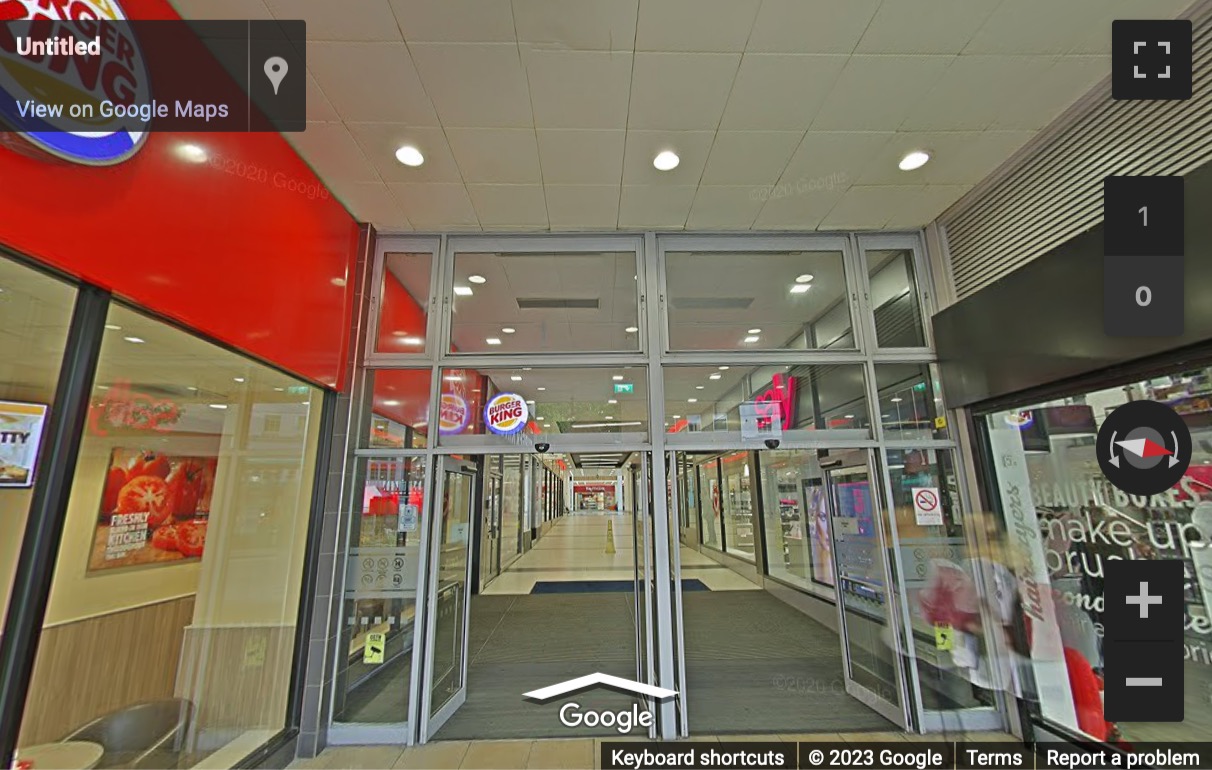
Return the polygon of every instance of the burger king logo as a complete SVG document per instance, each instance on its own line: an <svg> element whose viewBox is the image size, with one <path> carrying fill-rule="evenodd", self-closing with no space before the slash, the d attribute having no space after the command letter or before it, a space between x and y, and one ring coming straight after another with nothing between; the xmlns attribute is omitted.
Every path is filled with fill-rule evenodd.
<svg viewBox="0 0 1212 770"><path fill-rule="evenodd" d="M0 21L30 23L0 24L0 118L35 146L58 157L86 165L112 165L132 157L143 144L147 132L129 130L130 122L103 105L144 105L150 103L150 84L147 65L128 24L101 24L129 20L116 0L0 0ZM39 41L77 41L90 44L88 54L61 55L32 52L26 55L18 54L17 35Z"/></svg>
<svg viewBox="0 0 1212 770"><path fill-rule="evenodd" d="M520 395L509 393L504 393L496 396L487 403L484 413L485 424L491 432L500 435L511 435L519 432L526 426L529 416L528 405Z"/></svg>
<svg viewBox="0 0 1212 770"><path fill-rule="evenodd" d="M440 400L439 411L439 432L443 435L457 434L463 431L469 422L470 410L465 400L460 396L450 393L443 393Z"/></svg>

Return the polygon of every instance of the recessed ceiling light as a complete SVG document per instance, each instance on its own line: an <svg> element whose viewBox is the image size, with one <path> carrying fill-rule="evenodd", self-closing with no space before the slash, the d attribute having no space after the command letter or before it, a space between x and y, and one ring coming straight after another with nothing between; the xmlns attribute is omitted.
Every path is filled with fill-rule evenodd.
<svg viewBox="0 0 1212 770"><path fill-rule="evenodd" d="M546 387L541 386L536 389L539 391L546 391Z"/></svg>
<svg viewBox="0 0 1212 770"><path fill-rule="evenodd" d="M181 158L189 162L196 163L205 163L208 159L207 151L198 145L189 143L179 145L176 149L176 154Z"/></svg>
<svg viewBox="0 0 1212 770"><path fill-rule="evenodd" d="M505 334L512 334L516 332L516 329L512 327L503 327L501 331Z"/></svg>
<svg viewBox="0 0 1212 770"><path fill-rule="evenodd" d="M898 165L900 169L905 171L914 170L923 166L929 161L930 156L927 152L921 151L912 151L905 155L900 161Z"/></svg>
<svg viewBox="0 0 1212 770"><path fill-rule="evenodd" d="M330 279L330 283L335 286L340 287L344 287L348 281L343 277L335 277Z"/></svg>
<svg viewBox="0 0 1212 770"><path fill-rule="evenodd" d="M612 380L617 381L621 381L625 378L621 375L614 375L613 377L612 375Z"/></svg>
<svg viewBox="0 0 1212 770"><path fill-rule="evenodd" d="M228 408L226 404L209 404L209 407L215 409L223 410Z"/></svg>
<svg viewBox="0 0 1212 770"><path fill-rule="evenodd" d="M630 326L625 328L625 332L628 333L637 333L639 328L634 326Z"/></svg>
<svg viewBox="0 0 1212 770"><path fill-rule="evenodd" d="M524 367L523 366L522 371L530 371L534 368L532 367Z"/></svg>
<svg viewBox="0 0 1212 770"><path fill-rule="evenodd" d="M128 336L124 337L125 341L135 344L141 344L145 342L145 340L141 338L133 336Z"/></svg>
<svg viewBox="0 0 1212 770"><path fill-rule="evenodd" d="M424 161L424 157L418 149L410 145L406 145L396 149L395 156L398 161L403 164L412 167L420 166Z"/></svg>
<svg viewBox="0 0 1212 770"><path fill-rule="evenodd" d="M397 406L401 403L397 400L387 400L382 403L388 406Z"/></svg>
<svg viewBox="0 0 1212 770"><path fill-rule="evenodd" d="M855 415L849 414L843 416L845 420L846 419L853 419Z"/></svg>
<svg viewBox="0 0 1212 770"><path fill-rule="evenodd" d="M113 324L104 324L104 328L108 330L121 330L121 326Z"/></svg>
<svg viewBox="0 0 1212 770"><path fill-rule="evenodd" d="M801 283L799 284L794 284L790 289L790 293L796 294L805 293L809 291L812 285L808 283Z"/></svg>
<svg viewBox="0 0 1212 770"><path fill-rule="evenodd" d="M725 365L726 366L720 366L717 368L721 371L725 371L730 369L730 367Z"/></svg>
<svg viewBox="0 0 1212 770"><path fill-rule="evenodd" d="M672 418L675 419L681 419L681 415L672 415Z"/></svg>
<svg viewBox="0 0 1212 770"><path fill-rule="evenodd" d="M718 380L723 376L717 373L715 373L710 375L709 374L709 379L712 380Z"/></svg>
<svg viewBox="0 0 1212 770"><path fill-rule="evenodd" d="M678 155L671 151L662 151L656 155L653 161L654 167L662 171L668 171L674 169L679 165L680 159Z"/></svg>
<svg viewBox="0 0 1212 770"><path fill-rule="evenodd" d="M540 416L536 418L538 422L539 421L545 421L545 417L541 416Z"/></svg>
<svg viewBox="0 0 1212 770"><path fill-rule="evenodd" d="M98 385L97 388L99 390L107 390L111 387L107 385Z"/></svg>
<svg viewBox="0 0 1212 770"><path fill-rule="evenodd" d="M491 337L486 339L486 343L489 345L498 345L502 344L500 338Z"/></svg>
<svg viewBox="0 0 1212 770"><path fill-rule="evenodd" d="M411 336L413 337L405 337L400 340L402 344L415 346L423 344L424 340L419 337Z"/></svg>
<svg viewBox="0 0 1212 770"><path fill-rule="evenodd" d="M609 420L613 420L615 418L612 416L608 415L603 419Z"/></svg>
<svg viewBox="0 0 1212 770"><path fill-rule="evenodd" d="M468 282L475 284L482 284L486 283L486 279L483 275L468 275Z"/></svg>
<svg viewBox="0 0 1212 770"><path fill-rule="evenodd" d="M751 335L755 335L760 334L762 330L759 328L750 328L747 333Z"/></svg>
<svg viewBox="0 0 1212 770"><path fill-rule="evenodd" d="M523 379L521 375L511 375L510 379L515 382L519 382Z"/></svg>
<svg viewBox="0 0 1212 770"><path fill-rule="evenodd" d="M285 392L285 388L281 387L276 387L275 386L274 391L279 392ZM195 388L189 388L192 390L198 390Z"/></svg>
<svg viewBox="0 0 1212 770"><path fill-rule="evenodd" d="M689 403L697 403L698 399L696 398L690 398L686 400Z"/></svg>
<svg viewBox="0 0 1212 770"><path fill-rule="evenodd" d="M796 277L795 282L798 283L807 283L811 282L815 277L811 274L803 274Z"/></svg>
<svg viewBox="0 0 1212 770"><path fill-rule="evenodd" d="M464 286L455 286L453 290L454 294L460 296L472 296L474 292L470 287Z"/></svg>
<svg viewBox="0 0 1212 770"><path fill-rule="evenodd" d="M757 342L759 339L759 337L751 335L744 338L743 342L749 344Z"/></svg>
<svg viewBox="0 0 1212 770"><path fill-rule="evenodd" d="M696 389L700 390L705 389L705 386L701 385L698 385L697 384Z"/></svg>
<svg viewBox="0 0 1212 770"><path fill-rule="evenodd" d="M610 404L616 404L618 403L617 399L608 399L607 403Z"/></svg>
<svg viewBox="0 0 1212 770"><path fill-rule="evenodd" d="M443 378L447 381L452 382L460 382L463 380L462 376L456 375L447 375Z"/></svg>
<svg viewBox="0 0 1212 770"><path fill-rule="evenodd" d="M238 383L242 383L246 381L244 377L233 377L234 381Z"/></svg>
<svg viewBox="0 0 1212 770"><path fill-rule="evenodd" d="M900 397L894 397L889 400L894 403L898 403L903 401L904 400Z"/></svg>

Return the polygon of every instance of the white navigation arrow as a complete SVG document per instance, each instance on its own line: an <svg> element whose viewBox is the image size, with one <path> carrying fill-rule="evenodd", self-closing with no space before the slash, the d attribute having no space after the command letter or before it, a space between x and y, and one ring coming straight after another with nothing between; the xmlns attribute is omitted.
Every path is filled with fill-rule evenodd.
<svg viewBox="0 0 1212 770"><path fill-rule="evenodd" d="M545 700L596 685L606 685L638 694L661 699L677 695L677 691L653 686L601 673L594 673L585 676L559 683L530 692L524 693L524 697L539 700Z"/></svg>

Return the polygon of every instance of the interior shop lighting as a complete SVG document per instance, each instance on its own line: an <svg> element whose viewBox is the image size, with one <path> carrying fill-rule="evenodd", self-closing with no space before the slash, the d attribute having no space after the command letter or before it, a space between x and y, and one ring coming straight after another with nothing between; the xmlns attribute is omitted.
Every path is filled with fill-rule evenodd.
<svg viewBox="0 0 1212 770"><path fill-rule="evenodd" d="M760 334L762 330L759 328L750 328L747 333L750 335L755 335Z"/></svg>
<svg viewBox="0 0 1212 770"><path fill-rule="evenodd" d="M468 275L468 282L475 284L482 284L486 283L486 279L483 275Z"/></svg>
<svg viewBox="0 0 1212 770"><path fill-rule="evenodd" d="M600 423L593 423L575 424L571 427L578 429L587 429L609 427L638 426L642 424L640 421L626 421L624 422Z"/></svg>
<svg viewBox="0 0 1212 770"><path fill-rule="evenodd" d="M422 165L424 161L424 157L418 149L410 145L406 145L396 149L395 156L398 161L406 166L415 167Z"/></svg>
<svg viewBox="0 0 1212 770"><path fill-rule="evenodd" d="M725 371L729 369L730 369L730 367L725 365L726 366L720 366L717 368L721 371Z"/></svg>
<svg viewBox="0 0 1212 770"><path fill-rule="evenodd" d="M516 329L512 327L503 327L501 331L505 334L514 334L516 331Z"/></svg>
<svg viewBox="0 0 1212 770"><path fill-rule="evenodd" d="M618 403L617 399L608 399L607 403L610 404L616 404Z"/></svg>
<svg viewBox="0 0 1212 770"><path fill-rule="evenodd" d="M542 386L541 386L536 389L541 392L543 391L546 391L546 387Z"/></svg>
<svg viewBox="0 0 1212 770"><path fill-rule="evenodd" d="M455 286L453 289L454 294L460 296L471 296L475 293L473 291L470 287L464 286Z"/></svg>
<svg viewBox="0 0 1212 770"><path fill-rule="evenodd" d="M815 277L811 274L802 274L797 276L795 280L796 283L807 283L811 282Z"/></svg>
<svg viewBox="0 0 1212 770"><path fill-rule="evenodd" d="M621 375L614 375L613 377L612 375L612 380L617 381L621 381L625 378Z"/></svg>
<svg viewBox="0 0 1212 770"><path fill-rule="evenodd" d="M223 410L228 408L226 404L209 404L209 407L214 409Z"/></svg>
<svg viewBox="0 0 1212 770"><path fill-rule="evenodd" d="M705 386L701 385L698 385L697 384L696 389L700 390L705 389Z"/></svg>
<svg viewBox="0 0 1212 770"><path fill-rule="evenodd" d="M911 151L902 158L898 164L899 168L904 171L908 171L917 169L925 165L929 161L930 156L927 152L921 151Z"/></svg>
<svg viewBox="0 0 1212 770"><path fill-rule="evenodd" d="M656 169L663 171L669 171L677 167L680 162L680 158L676 153L666 150L657 154L653 160L653 164Z"/></svg>
<svg viewBox="0 0 1212 770"><path fill-rule="evenodd" d="M903 401L903 398L899 397L894 397L889 400L893 403L899 403Z"/></svg>
<svg viewBox="0 0 1212 770"><path fill-rule="evenodd" d="M800 294L808 292L811 287L811 283L799 283L791 285L790 293L795 294Z"/></svg>
<svg viewBox="0 0 1212 770"><path fill-rule="evenodd" d="M486 339L486 343L489 345L498 345L502 344L500 338L491 337Z"/></svg>
<svg viewBox="0 0 1212 770"><path fill-rule="evenodd" d="M141 344L146 343L144 339L134 336L127 336L123 338L126 341L133 344Z"/></svg>
<svg viewBox="0 0 1212 770"><path fill-rule="evenodd" d="M195 144L189 143L179 145L176 149L176 154L182 159L192 163L203 163L207 161L209 157L206 151L201 147Z"/></svg>
<svg viewBox="0 0 1212 770"><path fill-rule="evenodd" d="M418 346L423 344L423 339L419 337L412 336L408 337L404 337L401 342L406 345Z"/></svg>
<svg viewBox="0 0 1212 770"><path fill-rule="evenodd" d="M121 326L113 324L108 324L108 323L103 326L107 330L121 330L122 328Z"/></svg>
<svg viewBox="0 0 1212 770"><path fill-rule="evenodd" d="M744 338L743 343L749 344L756 343L759 339L759 337L755 335L751 335Z"/></svg>
<svg viewBox="0 0 1212 770"><path fill-rule="evenodd" d="M638 327L634 326L630 326L625 328L625 332L628 333L637 333L638 331Z"/></svg>
<svg viewBox="0 0 1212 770"><path fill-rule="evenodd" d="M512 375L510 378L511 381L518 382L522 381L522 376L518 375Z"/></svg>
<svg viewBox="0 0 1212 770"><path fill-rule="evenodd" d="M697 403L698 399L696 398L688 398L687 401L689 403Z"/></svg>
<svg viewBox="0 0 1212 770"><path fill-rule="evenodd" d="M238 383L242 383L246 381L244 377L234 377L233 380Z"/></svg>
<svg viewBox="0 0 1212 770"><path fill-rule="evenodd" d="M387 406L399 406L401 401L396 400L387 400L382 403ZM306 403L308 402L303 402Z"/></svg>
<svg viewBox="0 0 1212 770"><path fill-rule="evenodd" d="M709 379L712 380L717 380L721 379L722 375L718 373L714 373L710 375L709 374Z"/></svg>

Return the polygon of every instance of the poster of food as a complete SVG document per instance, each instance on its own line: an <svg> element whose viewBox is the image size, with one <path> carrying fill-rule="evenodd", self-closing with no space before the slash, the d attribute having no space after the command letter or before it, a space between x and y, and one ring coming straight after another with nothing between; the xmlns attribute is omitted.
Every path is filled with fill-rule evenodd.
<svg viewBox="0 0 1212 770"><path fill-rule="evenodd" d="M217 462L217 457L189 457L168 455L148 450L114 448L110 457L88 569L93 571L141 565L167 563L200 558L204 548Z"/></svg>
<svg viewBox="0 0 1212 770"><path fill-rule="evenodd" d="M48 407L44 404L0 401L0 488L27 488L33 485L34 469Z"/></svg>

